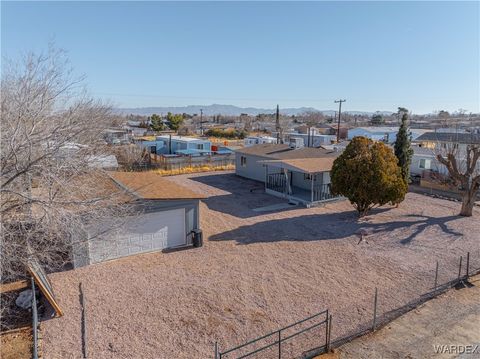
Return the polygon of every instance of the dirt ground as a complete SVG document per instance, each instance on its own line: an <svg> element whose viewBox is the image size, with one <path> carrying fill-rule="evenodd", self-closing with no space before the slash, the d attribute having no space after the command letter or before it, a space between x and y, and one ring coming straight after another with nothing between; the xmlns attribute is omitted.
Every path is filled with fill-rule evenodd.
<svg viewBox="0 0 480 359"><path fill-rule="evenodd" d="M359 221L350 204L344 201L309 209L295 206L272 212L258 212L253 209L285 202L280 199L264 194L262 184L237 177L231 173L219 172L176 176L168 179L209 195L201 206L201 224L206 239L204 247L182 251L140 255L51 275L56 294L65 316L42 322L45 357L53 359L81 358L81 329L78 284L83 281L87 310L87 345L90 356L96 358L212 358L215 340L222 351L328 308L333 315L333 339L347 334L371 321L374 287L379 289L379 314L397 307L433 288L435 261L440 263L439 283L457 277L459 256L471 251L471 267L480 268L480 212L477 207L473 218L458 217L458 203L410 193L399 208L387 207L375 210L370 216ZM360 231L367 233L366 240L358 244ZM323 345L323 335L317 335L317 342L310 345Z"/></svg>
<svg viewBox="0 0 480 359"><path fill-rule="evenodd" d="M472 288L452 289L446 293L399 318L377 332L358 339L343 346L337 352L337 358L344 359L420 358L424 359L431 358L480 358L480 276L471 279ZM459 346L447 349L442 348L442 355L436 352L440 346ZM465 356L461 356L463 350Z"/></svg>
<svg viewBox="0 0 480 359"><path fill-rule="evenodd" d="M15 330L0 334L0 358L5 359L32 359L32 347L33 343L32 332L32 328L24 328L26 329Z"/></svg>

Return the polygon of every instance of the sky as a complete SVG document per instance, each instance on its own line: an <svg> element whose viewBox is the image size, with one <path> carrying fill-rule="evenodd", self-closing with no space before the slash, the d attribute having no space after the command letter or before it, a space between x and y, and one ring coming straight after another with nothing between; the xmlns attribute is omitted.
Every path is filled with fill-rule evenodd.
<svg viewBox="0 0 480 359"><path fill-rule="evenodd" d="M406 107L415 113L428 113L439 110L480 112L480 37L479 30L480 2L192 2L1 2L1 59L18 59L23 53L45 51L53 40L56 46L66 50L75 72L86 76L86 85L93 96L109 100L118 107L176 106L220 104L272 108L278 103L282 107L312 107L322 110L336 109L335 99L347 99L341 109L345 111L396 110L398 106Z"/></svg>

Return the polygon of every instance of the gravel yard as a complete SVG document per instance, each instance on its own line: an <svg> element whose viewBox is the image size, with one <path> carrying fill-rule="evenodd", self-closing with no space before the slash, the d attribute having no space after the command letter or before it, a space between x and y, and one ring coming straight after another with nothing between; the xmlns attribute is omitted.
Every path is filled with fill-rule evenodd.
<svg viewBox="0 0 480 359"><path fill-rule="evenodd" d="M383 312L399 306L432 288L436 260L440 262L440 283L457 276L459 256L471 252L471 267L480 268L480 212L477 207L473 218L458 217L459 203L409 193L405 202L397 208L387 206L373 211L371 215L359 221L351 205L346 200L311 209L294 206L273 212L259 212L254 209L285 202L280 199L264 194L262 184L240 178L229 172L181 175L167 179L204 193L209 197L201 204L201 222L206 240L203 248L166 253L149 253L50 275L59 302L66 315L42 323L45 357L53 359L81 358L81 322L78 284L82 281L87 303L88 351L91 358L212 358L214 341L224 350L328 308L334 316L333 338L343 335L371 320L374 287L379 287L379 311ZM367 233L366 239L359 244L358 232Z"/></svg>

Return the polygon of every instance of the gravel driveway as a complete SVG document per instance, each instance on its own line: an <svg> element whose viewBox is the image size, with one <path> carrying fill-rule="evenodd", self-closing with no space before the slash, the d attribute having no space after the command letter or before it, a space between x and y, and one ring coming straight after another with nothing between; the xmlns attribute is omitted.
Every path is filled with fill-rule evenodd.
<svg viewBox="0 0 480 359"><path fill-rule="evenodd" d="M458 257L471 251L472 267L480 267L480 212L477 207L473 218L457 217L460 204L410 193L398 209L386 206L359 221L347 200L309 209L295 206L274 212L257 212L252 209L284 202L280 199L264 194L262 184L240 178L229 172L217 172L175 176L168 179L209 195L201 206L201 223L206 239L204 247L177 252L144 254L51 275L58 300L65 312L65 316L43 322L45 357L53 359L81 358L81 329L78 284L83 283L87 304L88 350L91 358L212 358L215 340L223 350L328 308L334 317L333 338L343 335L371 320L374 287L379 287L379 312L388 311L431 289L436 261L440 262L440 283L458 275ZM360 244L357 233L361 231L368 234Z"/></svg>

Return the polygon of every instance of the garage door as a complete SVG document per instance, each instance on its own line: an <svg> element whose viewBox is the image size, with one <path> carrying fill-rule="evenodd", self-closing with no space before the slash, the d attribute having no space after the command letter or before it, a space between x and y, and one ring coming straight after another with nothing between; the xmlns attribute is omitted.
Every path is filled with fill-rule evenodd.
<svg viewBox="0 0 480 359"><path fill-rule="evenodd" d="M118 234L107 236L109 237L91 241L89 247L90 263L95 263L107 260L131 255L174 247L186 244L185 221L185 208L145 214L129 219L126 224Z"/></svg>

